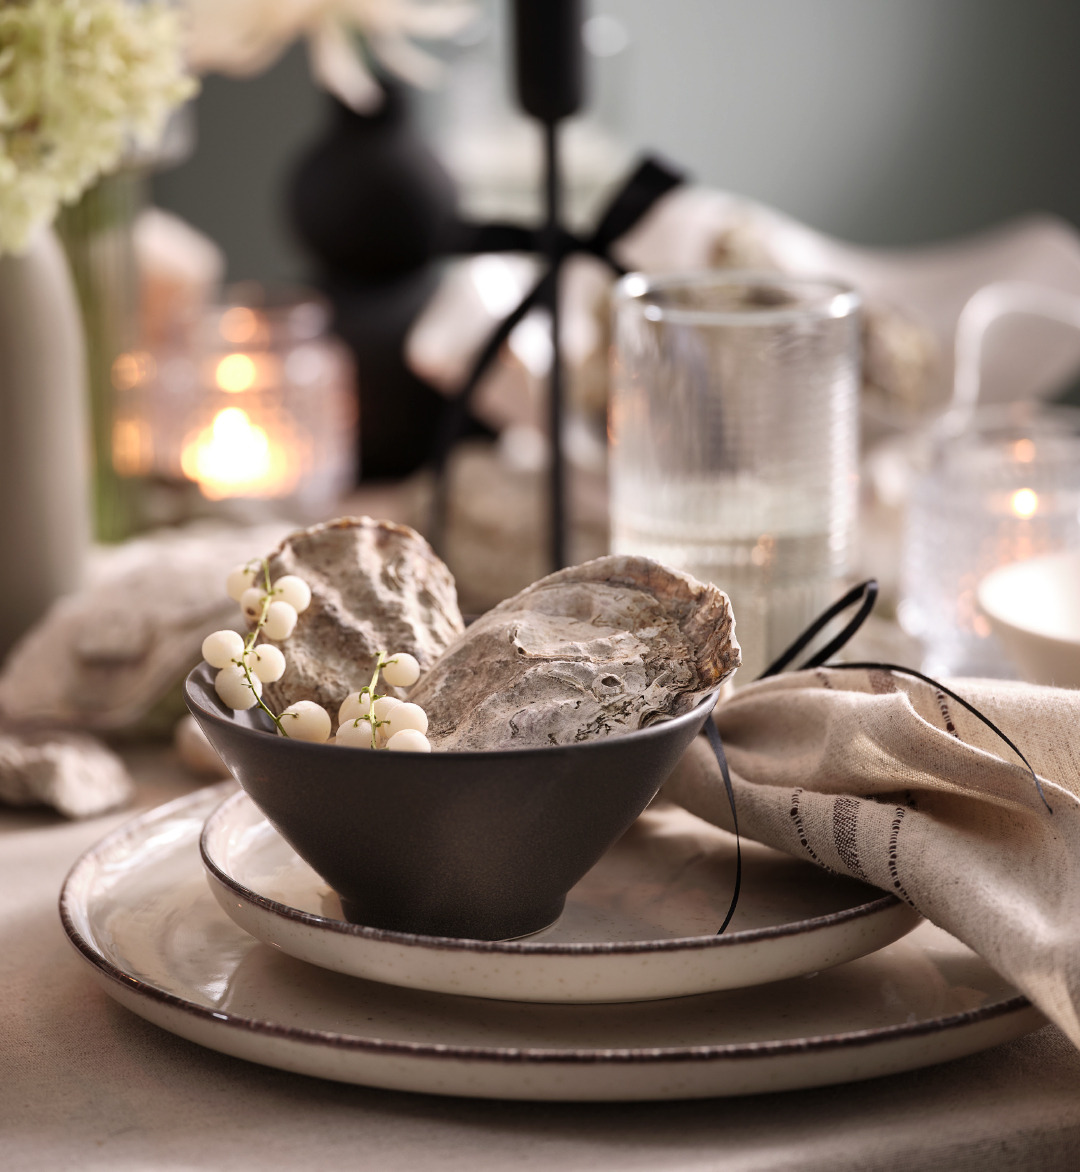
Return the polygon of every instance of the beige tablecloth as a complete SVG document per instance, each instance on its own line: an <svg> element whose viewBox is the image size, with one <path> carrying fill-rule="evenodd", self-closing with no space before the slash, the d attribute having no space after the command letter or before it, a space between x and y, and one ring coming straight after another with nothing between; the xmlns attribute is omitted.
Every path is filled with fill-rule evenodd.
<svg viewBox="0 0 1080 1172"><path fill-rule="evenodd" d="M742 1099L619 1105L497 1103L379 1091L293 1075L223 1056L163 1032L116 1005L98 987L63 935L55 907L59 885L77 855L131 812L76 824L46 814L0 810L0 1167L7 1172L72 1169L140 1170L219 1169L259 1172L327 1167L419 1172L429 1169L503 1172L506 1168L577 1170L787 1170L1072 1169L1080 1149L1080 1055L1054 1027L977 1056L915 1073L845 1086ZM195 787L162 753L142 753L133 758L141 807L153 806Z"/></svg>

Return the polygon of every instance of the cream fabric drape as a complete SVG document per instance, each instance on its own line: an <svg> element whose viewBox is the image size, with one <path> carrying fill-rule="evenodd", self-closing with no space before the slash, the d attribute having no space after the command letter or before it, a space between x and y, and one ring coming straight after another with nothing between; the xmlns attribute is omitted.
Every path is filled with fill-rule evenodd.
<svg viewBox="0 0 1080 1172"><path fill-rule="evenodd" d="M991 680L950 680L947 686L978 709L1018 745L1039 775L1051 814L1026 768L993 731L935 686L885 670L815 668L753 682L719 705L715 717L730 765L741 833L797 856L895 893L983 956L1080 1045L1080 692ZM731 829L731 813L717 762L705 738L699 736L665 787L664 795L706 820Z"/></svg>

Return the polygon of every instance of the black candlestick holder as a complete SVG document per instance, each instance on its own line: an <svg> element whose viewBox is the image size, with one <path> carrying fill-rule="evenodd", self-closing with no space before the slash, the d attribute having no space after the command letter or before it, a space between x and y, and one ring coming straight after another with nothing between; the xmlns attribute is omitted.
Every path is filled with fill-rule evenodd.
<svg viewBox="0 0 1080 1172"><path fill-rule="evenodd" d="M539 231L507 223L459 224L454 251L465 253L510 251L535 253L544 259L544 272L515 309L501 321L483 346L458 394L447 404L433 454L434 490L429 536L438 550L445 546L448 501L447 466L450 452L469 421L469 406L476 387L515 327L535 308L546 308L550 315L552 357L549 378L548 420L550 443L549 508L551 569L562 569L567 563L568 532L566 466L563 444L564 372L560 334L560 273L567 257L579 251L602 259L619 276L625 271L611 255L611 245L643 217L656 201L684 180L681 171L653 157L642 161L614 197L589 236L576 236L565 227L559 142L561 122L581 109L584 87L581 0L514 0L514 62L517 97L524 111L540 123L544 142L543 167L544 219Z"/></svg>

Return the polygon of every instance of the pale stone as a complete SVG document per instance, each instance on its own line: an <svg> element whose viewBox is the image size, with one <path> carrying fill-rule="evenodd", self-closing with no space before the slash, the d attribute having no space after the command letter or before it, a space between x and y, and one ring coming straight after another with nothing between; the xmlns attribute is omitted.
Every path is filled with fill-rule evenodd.
<svg viewBox="0 0 1080 1172"><path fill-rule="evenodd" d="M435 748L445 750L483 750L565 744L636 729L687 711L732 674L741 660L729 600L718 588L644 558L609 556L547 576L494 608L468 628L414 687L409 699L424 708L429 718L428 736Z"/></svg>
<svg viewBox="0 0 1080 1172"><path fill-rule="evenodd" d="M215 630L244 624L237 605L227 597L224 586L228 570L279 541L286 530L280 524L255 528L195 524L185 529L166 531L97 552L88 585L56 602L42 621L16 644L0 671L0 714L13 724L42 723L100 731L134 728L200 660L202 639Z"/></svg>
<svg viewBox="0 0 1080 1172"><path fill-rule="evenodd" d="M44 804L69 817L80 818L95 816L127 802L133 794L133 784L122 761L97 740L83 734L44 732L0 732L0 800L12 805L23 806Z"/></svg>

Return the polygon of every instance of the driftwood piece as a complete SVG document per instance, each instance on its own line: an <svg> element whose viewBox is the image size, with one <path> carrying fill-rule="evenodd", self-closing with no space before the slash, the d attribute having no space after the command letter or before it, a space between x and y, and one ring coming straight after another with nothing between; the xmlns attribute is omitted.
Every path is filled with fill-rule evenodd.
<svg viewBox="0 0 1080 1172"><path fill-rule="evenodd" d="M289 573L305 579L313 596L291 636L281 644L288 666L280 681L265 687L266 702L277 712L300 699L314 700L335 715L343 697L369 683L378 652L408 652L416 657L424 671L464 628L450 571L421 536L407 526L365 517L341 519L290 534L269 559L272 580Z"/></svg>
<svg viewBox="0 0 1080 1172"><path fill-rule="evenodd" d="M428 711L431 744L440 750L486 750L570 743L635 729L690 710L704 694L718 687L738 666L740 657L729 600L718 588L644 558L609 556L547 576L496 607L471 625L418 682L409 697Z"/></svg>
<svg viewBox="0 0 1080 1172"><path fill-rule="evenodd" d="M31 732L0 732L0 801L16 806L49 805L68 817L83 818L97 815L127 802L133 794L133 784L122 761L96 739L81 733Z"/></svg>

